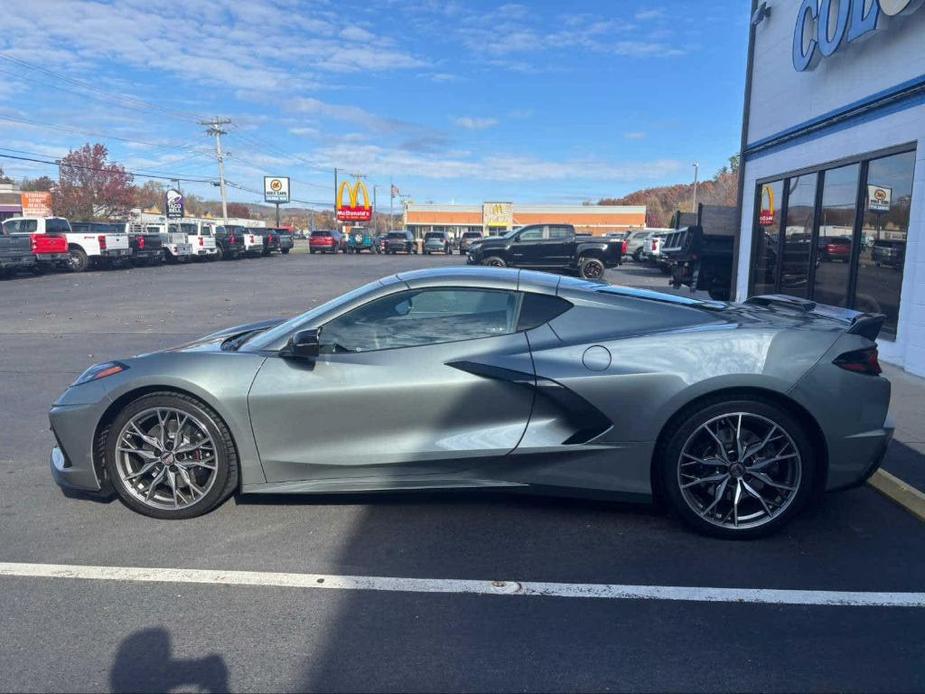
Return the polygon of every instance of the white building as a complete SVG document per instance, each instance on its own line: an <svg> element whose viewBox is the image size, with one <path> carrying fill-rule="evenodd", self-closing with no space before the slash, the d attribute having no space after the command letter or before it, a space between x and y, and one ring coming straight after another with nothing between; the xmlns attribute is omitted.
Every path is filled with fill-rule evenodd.
<svg viewBox="0 0 925 694"><path fill-rule="evenodd" d="M739 300L758 293L786 293L825 303L887 314L879 345L881 358L925 377L925 6L924 0L754 0L743 129L741 231L737 252L736 295Z"/></svg>

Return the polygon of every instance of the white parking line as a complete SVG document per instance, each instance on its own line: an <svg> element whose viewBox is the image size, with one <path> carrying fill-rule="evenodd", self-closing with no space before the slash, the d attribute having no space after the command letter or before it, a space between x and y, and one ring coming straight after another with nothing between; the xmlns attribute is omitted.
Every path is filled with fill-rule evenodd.
<svg viewBox="0 0 925 694"><path fill-rule="evenodd" d="M0 576L168 583L214 584L248 586L263 586L305 589L364 590L376 591L515 596L535 596L621 600L654 600L860 607L925 607L925 592L873 592L731 588L501 581L358 576L265 572L44 564L0 562Z"/></svg>

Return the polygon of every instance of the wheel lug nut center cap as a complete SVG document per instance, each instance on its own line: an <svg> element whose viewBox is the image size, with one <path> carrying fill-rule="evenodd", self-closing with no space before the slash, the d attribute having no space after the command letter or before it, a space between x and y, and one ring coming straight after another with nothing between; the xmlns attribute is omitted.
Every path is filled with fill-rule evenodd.
<svg viewBox="0 0 925 694"><path fill-rule="evenodd" d="M744 475L745 471L744 465L738 462L731 465L729 471L733 478L739 479Z"/></svg>

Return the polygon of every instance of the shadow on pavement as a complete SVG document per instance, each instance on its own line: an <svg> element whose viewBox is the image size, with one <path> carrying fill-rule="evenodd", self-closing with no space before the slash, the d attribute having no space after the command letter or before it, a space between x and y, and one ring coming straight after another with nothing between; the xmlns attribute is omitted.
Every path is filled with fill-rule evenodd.
<svg viewBox="0 0 925 694"><path fill-rule="evenodd" d="M163 692L181 688L204 692L225 692L229 690L229 674L223 658L215 653L196 659L183 660L171 658L171 636L163 627L155 627L134 632L122 641L118 649L110 674L110 685L113 692Z"/></svg>
<svg viewBox="0 0 925 694"><path fill-rule="evenodd" d="M882 467L887 471L921 491L925 491L925 444L915 444L911 446L899 441L894 438L890 445Z"/></svg>

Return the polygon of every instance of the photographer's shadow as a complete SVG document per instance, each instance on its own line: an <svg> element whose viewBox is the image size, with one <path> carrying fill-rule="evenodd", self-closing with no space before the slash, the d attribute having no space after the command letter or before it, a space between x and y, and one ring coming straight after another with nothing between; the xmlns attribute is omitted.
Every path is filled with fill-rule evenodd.
<svg viewBox="0 0 925 694"><path fill-rule="evenodd" d="M113 692L164 692L179 688L205 692L225 692L229 691L228 670L222 657L215 653L200 658L185 660L174 659L171 654L171 636L162 626L137 631L123 640L119 647L110 674L110 687Z"/></svg>

